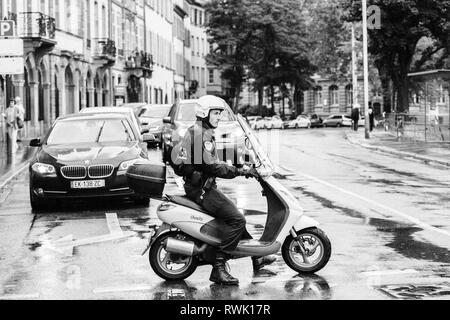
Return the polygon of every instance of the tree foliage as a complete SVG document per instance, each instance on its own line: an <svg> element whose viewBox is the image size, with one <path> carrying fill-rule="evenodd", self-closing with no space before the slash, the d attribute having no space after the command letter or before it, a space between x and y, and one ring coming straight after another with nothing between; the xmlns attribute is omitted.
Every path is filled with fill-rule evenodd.
<svg viewBox="0 0 450 320"><path fill-rule="evenodd" d="M450 0L371 0L368 5L377 5L381 10L381 28L369 31L369 51L372 55L381 77L392 81L398 98L397 111L406 111L409 105L408 92L408 73L424 68L437 67L444 65L448 60L450 25ZM349 0L343 0L342 4L347 13L346 20L351 21L358 21L362 20L361 1ZM425 39L430 41L419 43Z"/></svg>
<svg viewBox="0 0 450 320"><path fill-rule="evenodd" d="M217 47L207 58L209 62L221 68L224 79L229 80L237 96L246 78L252 78L255 89L261 93L264 87L291 88L297 86L306 87L308 78L315 70L308 57L308 39L302 9L298 0L281 0L276 2L269 0L213 0L207 7L209 22L207 26L207 32L211 40ZM292 101L292 91L284 90L288 96Z"/></svg>

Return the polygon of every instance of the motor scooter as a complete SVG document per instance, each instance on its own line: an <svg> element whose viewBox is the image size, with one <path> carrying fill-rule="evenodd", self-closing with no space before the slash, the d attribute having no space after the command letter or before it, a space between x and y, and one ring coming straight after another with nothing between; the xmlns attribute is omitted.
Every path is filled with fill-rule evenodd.
<svg viewBox="0 0 450 320"><path fill-rule="evenodd" d="M245 147L252 156L252 162L258 173L257 179L262 188L262 194L267 198L267 219L262 237L258 240L241 240L234 251L225 253L232 259L239 259L249 257L260 257L281 252L283 259L287 265L298 273L313 274L325 267L331 256L331 245L330 241L324 232L318 228L319 223L313 219L305 215L299 203L289 190L273 177L274 167L269 158L262 148L257 138L244 119L240 115L238 120L246 136ZM222 236L223 224L211 216L201 207L186 197L170 195L164 195L161 203L157 209L157 216L163 223L159 226L153 226L147 246L143 253L149 252L149 261L152 268L157 275L166 280L183 280L192 275L199 266L213 264L219 246L222 242ZM129 171L128 180L138 177ZM155 182L155 178L150 178L149 182Z"/></svg>

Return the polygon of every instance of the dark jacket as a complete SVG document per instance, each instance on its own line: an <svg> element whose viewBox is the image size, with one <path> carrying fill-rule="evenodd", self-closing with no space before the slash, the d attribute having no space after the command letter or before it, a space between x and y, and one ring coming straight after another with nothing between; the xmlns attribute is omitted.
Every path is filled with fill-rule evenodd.
<svg viewBox="0 0 450 320"><path fill-rule="evenodd" d="M176 151L178 155L177 157L176 164L179 164L179 171L183 177L185 182L184 188L188 197L194 200L200 195L208 190L217 188L215 178L232 179L240 175L237 168L219 160L214 134L214 130L205 122L198 121L196 124L189 128Z"/></svg>
<svg viewBox="0 0 450 320"><path fill-rule="evenodd" d="M351 119L355 122L358 122L360 118L359 109L357 108L353 108L352 111L351 115Z"/></svg>

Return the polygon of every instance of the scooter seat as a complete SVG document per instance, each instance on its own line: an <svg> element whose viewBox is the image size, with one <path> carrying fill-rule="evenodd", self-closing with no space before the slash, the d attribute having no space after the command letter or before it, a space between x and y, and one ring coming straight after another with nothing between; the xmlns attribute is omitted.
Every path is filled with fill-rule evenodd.
<svg viewBox="0 0 450 320"><path fill-rule="evenodd" d="M171 196L167 195L165 196L169 199L168 200L176 204L184 206L203 213L208 214L210 214L208 212L196 203L185 196Z"/></svg>

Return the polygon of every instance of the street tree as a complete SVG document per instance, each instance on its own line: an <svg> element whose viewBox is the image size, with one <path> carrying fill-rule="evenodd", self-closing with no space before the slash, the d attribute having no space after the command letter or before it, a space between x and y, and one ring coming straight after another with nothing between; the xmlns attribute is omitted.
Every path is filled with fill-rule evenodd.
<svg viewBox="0 0 450 320"><path fill-rule="evenodd" d="M444 54L443 50L448 50L449 46L450 23L448 18L450 13L450 0L371 0L368 4L379 6L381 13L381 28L369 30L369 52L373 56L375 64L379 71L384 87L386 87L387 79L391 80L397 97L397 111L401 112L409 109L409 83L408 74L420 66L424 66L431 59L434 54ZM362 20L361 1L351 0L343 0L342 4L346 14L346 21L358 21ZM427 48L422 48L422 53L417 57L418 43L425 38L433 39L431 43ZM442 61L447 60L444 55ZM416 57L417 64L414 63Z"/></svg>
<svg viewBox="0 0 450 320"><path fill-rule="evenodd" d="M316 69L310 62L308 55L309 40L307 33L304 10L309 1L287 0L281 0L275 3L269 0L259 0L257 1L248 1L248 10L254 31L251 54L249 56L249 74L254 80L253 84L258 93L258 104L261 109L264 88L268 88L273 111L276 90L281 93L282 102L287 97L289 101L289 107L293 107L293 98L296 89L305 89L309 78Z"/></svg>
<svg viewBox="0 0 450 320"><path fill-rule="evenodd" d="M213 51L208 54L206 59L208 63L218 67L222 74L222 78L228 82L232 89L233 95L233 102L232 107L236 111L239 104L239 99L243 84L247 75L246 68L248 64L248 56L251 49L250 40L253 35L253 27L249 24L248 15L246 8L246 1L238 0L214 0L206 4L205 8L208 14L207 33L209 40L213 45Z"/></svg>

